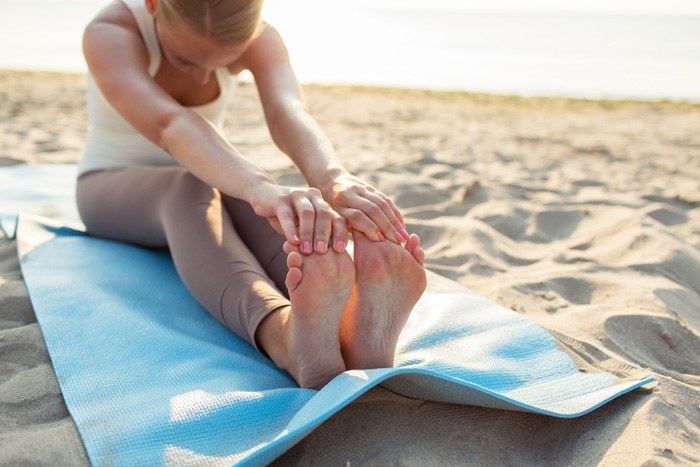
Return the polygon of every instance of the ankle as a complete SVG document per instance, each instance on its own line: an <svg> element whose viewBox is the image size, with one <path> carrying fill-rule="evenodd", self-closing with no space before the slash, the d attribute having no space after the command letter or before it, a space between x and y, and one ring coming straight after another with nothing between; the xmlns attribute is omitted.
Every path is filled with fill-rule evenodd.
<svg viewBox="0 0 700 467"><path fill-rule="evenodd" d="M284 307L273 311L266 316L260 323L256 331L255 337L258 348L280 368L286 370L288 367L288 355L286 334L285 331L287 322L289 318L290 307Z"/></svg>

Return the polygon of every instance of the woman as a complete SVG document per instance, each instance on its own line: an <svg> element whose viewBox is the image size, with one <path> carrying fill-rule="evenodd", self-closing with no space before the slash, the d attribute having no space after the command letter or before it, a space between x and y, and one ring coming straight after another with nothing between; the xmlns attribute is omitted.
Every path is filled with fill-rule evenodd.
<svg viewBox="0 0 700 467"><path fill-rule="evenodd" d="M90 74L88 88L89 135L79 172L77 199L81 217L90 234L151 247L169 247L178 273L190 291L211 314L290 373L301 387L318 388L346 369L392 366L397 338L411 310L425 288L424 255L416 235L409 236L397 207L383 194L346 171L323 132L307 111L281 37L274 28L260 20L262 0L128 0L111 2L85 29L83 47ZM234 76L247 68L254 76L273 142L296 163L311 188L282 187L245 159L225 140L220 131ZM354 235L354 262L345 250L350 229Z"/></svg>

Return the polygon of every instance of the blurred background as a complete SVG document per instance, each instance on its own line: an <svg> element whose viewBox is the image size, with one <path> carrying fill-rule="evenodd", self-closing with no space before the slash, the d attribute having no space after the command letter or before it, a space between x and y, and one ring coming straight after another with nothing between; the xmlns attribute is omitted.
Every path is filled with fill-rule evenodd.
<svg viewBox="0 0 700 467"><path fill-rule="evenodd" d="M264 18L280 30L288 45L297 74L302 82L372 85L524 95L631 99L664 99L700 102L700 2L692 0L569 0L565 2L549 0L266 0ZM103 0L0 0L0 68L85 72L80 47L81 30L90 18L107 2Z"/></svg>

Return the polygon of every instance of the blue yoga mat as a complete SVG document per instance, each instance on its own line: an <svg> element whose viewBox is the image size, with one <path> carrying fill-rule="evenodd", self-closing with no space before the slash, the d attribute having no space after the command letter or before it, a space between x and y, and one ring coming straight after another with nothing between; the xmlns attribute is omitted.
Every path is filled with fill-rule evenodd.
<svg viewBox="0 0 700 467"><path fill-rule="evenodd" d="M20 218L17 237L22 271L66 404L77 425L92 463L117 465L187 463L260 465L275 459L328 418L377 384L409 397L537 413L566 418L583 415L614 398L650 382L653 378L621 380L607 373L580 372L547 332L522 316L433 273L428 274L428 290L416 306L400 338L395 368L344 372L319 391L298 388L290 377L211 317L190 295L175 272L169 253L91 237L59 221L23 214Z"/></svg>
<svg viewBox="0 0 700 467"><path fill-rule="evenodd" d="M77 168L75 164L22 165L0 168L0 227L9 238L15 238L17 214L22 211L27 211L44 216L69 222L75 225L81 225L75 202L75 183L77 175Z"/></svg>

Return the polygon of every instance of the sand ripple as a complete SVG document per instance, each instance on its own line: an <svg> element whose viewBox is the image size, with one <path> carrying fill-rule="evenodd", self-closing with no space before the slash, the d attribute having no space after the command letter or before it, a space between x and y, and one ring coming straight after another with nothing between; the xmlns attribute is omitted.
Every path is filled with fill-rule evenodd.
<svg viewBox="0 0 700 467"><path fill-rule="evenodd" d="M622 378L649 370L660 382L655 388L630 394L579 420L558 420L540 416L411 400L376 389L335 416L279 460L282 465L336 464L477 465L509 464L586 465L700 463L700 241L700 106L667 103L603 102L519 98L359 88L310 86L305 89L310 109L328 133L348 167L394 198L403 211L410 230L422 236L429 268L529 317L551 331L584 371L606 370ZM86 464L86 456L57 389L19 271L14 244L0 238L0 464ZM0 73L0 130L0 165L77 160L85 136L83 76ZM253 87L242 85L225 132L243 153L286 183L302 183L270 141Z"/></svg>

